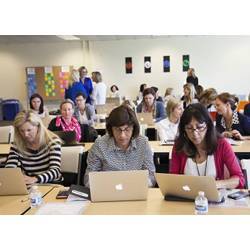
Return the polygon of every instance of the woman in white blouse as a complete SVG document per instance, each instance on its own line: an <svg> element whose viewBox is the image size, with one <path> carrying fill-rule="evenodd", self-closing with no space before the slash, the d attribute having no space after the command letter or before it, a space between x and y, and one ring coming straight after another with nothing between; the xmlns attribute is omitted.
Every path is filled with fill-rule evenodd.
<svg viewBox="0 0 250 250"><path fill-rule="evenodd" d="M102 81L102 76L100 72L96 71L97 72L92 72L92 78L93 82L95 82L93 93L93 98L95 106L96 105L102 105L106 103L106 94L107 88L106 84Z"/></svg>
<svg viewBox="0 0 250 250"><path fill-rule="evenodd" d="M180 118L183 112L183 109L181 101L180 101L175 98L172 98L168 101L166 109L167 114L167 118L157 123L156 122L156 126L160 140L160 141L164 142L165 141L171 141L175 139L178 130L178 126Z"/></svg>

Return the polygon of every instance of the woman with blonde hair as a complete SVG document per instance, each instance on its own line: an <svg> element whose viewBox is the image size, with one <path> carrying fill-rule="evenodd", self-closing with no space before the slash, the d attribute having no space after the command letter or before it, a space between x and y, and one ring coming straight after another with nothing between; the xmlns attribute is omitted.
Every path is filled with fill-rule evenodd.
<svg viewBox="0 0 250 250"><path fill-rule="evenodd" d="M196 93L194 85L190 83L188 83L183 86L184 90L183 103L183 108L185 109L188 105L193 103L197 103L198 101L195 97Z"/></svg>
<svg viewBox="0 0 250 250"><path fill-rule="evenodd" d="M179 121L181 116L183 112L182 104L181 101L180 101L175 98L171 98L168 102L166 109L167 114L167 118L160 121L161 122L156 123L156 127L159 137L162 142L175 140L175 138L177 134Z"/></svg>
<svg viewBox="0 0 250 250"><path fill-rule="evenodd" d="M74 69L73 68L71 75L71 83L69 84L67 89L65 89L65 99L71 99L74 103L75 101L76 96L78 93L82 93L87 96L87 94L86 90L84 86L80 81L80 75L78 70Z"/></svg>
<svg viewBox="0 0 250 250"><path fill-rule="evenodd" d="M61 115L58 116L51 120L50 125L49 123L48 129L52 131L75 131L76 135L76 139L79 143L82 137L82 134L80 125L76 118L73 116L74 112L74 108L75 106L73 102L69 99L65 99L67 100L62 101L60 105L60 109Z"/></svg>
<svg viewBox="0 0 250 250"><path fill-rule="evenodd" d="M189 68L189 69L187 72L186 84L187 83L193 84L195 88L198 84L198 77L196 76L194 68Z"/></svg>
<svg viewBox="0 0 250 250"><path fill-rule="evenodd" d="M61 144L60 139L45 127L40 117L35 114L31 111L23 111L18 113L14 121L14 125L15 133L14 142L11 147L5 167L11 168L19 167L22 169L25 181L28 186L34 183L44 183L56 181L60 181L62 177L60 168L61 164Z"/></svg>

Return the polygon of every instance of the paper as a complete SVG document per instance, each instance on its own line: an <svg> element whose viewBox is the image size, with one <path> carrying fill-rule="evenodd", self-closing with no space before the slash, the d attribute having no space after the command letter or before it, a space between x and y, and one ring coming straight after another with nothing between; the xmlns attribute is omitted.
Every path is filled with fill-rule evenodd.
<svg viewBox="0 0 250 250"><path fill-rule="evenodd" d="M69 72L70 70L69 66L62 66L61 69L62 72Z"/></svg>
<svg viewBox="0 0 250 250"><path fill-rule="evenodd" d="M231 144L229 145L238 146L242 144L242 141L238 141L234 140L231 138L227 138L227 141Z"/></svg>
<svg viewBox="0 0 250 250"><path fill-rule="evenodd" d="M89 201L76 201L74 202L65 202L51 203L47 203L41 206L36 213L36 215L77 215L82 214L85 208L86 208L89 203Z"/></svg>
<svg viewBox="0 0 250 250"><path fill-rule="evenodd" d="M50 73L52 73L52 67L46 66L45 68L44 66L45 74Z"/></svg>
<svg viewBox="0 0 250 250"><path fill-rule="evenodd" d="M35 75L35 68L27 68L27 74L30 75Z"/></svg>
<svg viewBox="0 0 250 250"><path fill-rule="evenodd" d="M67 202L76 201L85 201L87 200L83 198L75 195L69 194L68 199L67 197Z"/></svg>

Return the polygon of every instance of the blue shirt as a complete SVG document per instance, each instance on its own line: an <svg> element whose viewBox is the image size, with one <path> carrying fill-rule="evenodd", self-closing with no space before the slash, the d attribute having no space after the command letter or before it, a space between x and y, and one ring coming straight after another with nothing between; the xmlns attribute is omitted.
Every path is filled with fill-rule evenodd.
<svg viewBox="0 0 250 250"><path fill-rule="evenodd" d="M89 77L85 77L84 80L84 84L80 78L80 82L84 87L85 89L87 94L87 98L86 103L90 103L91 105L91 100L90 95L92 94L93 90L93 86L92 81Z"/></svg>
<svg viewBox="0 0 250 250"><path fill-rule="evenodd" d="M76 96L78 93L82 93L86 96L88 96L88 95L85 88L84 89L84 85L80 82L74 82L71 87L70 87L67 89L65 89L65 99L71 99L74 103L75 101Z"/></svg>

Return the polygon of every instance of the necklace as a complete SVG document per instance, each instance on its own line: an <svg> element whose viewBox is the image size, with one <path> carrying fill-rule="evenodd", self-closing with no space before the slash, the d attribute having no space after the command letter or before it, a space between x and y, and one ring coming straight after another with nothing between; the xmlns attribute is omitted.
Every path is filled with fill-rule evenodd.
<svg viewBox="0 0 250 250"><path fill-rule="evenodd" d="M199 176L201 176L198 165L196 160L195 158L196 167L198 175ZM207 168L207 159L206 157L205 169L204 176L206 176Z"/></svg>

